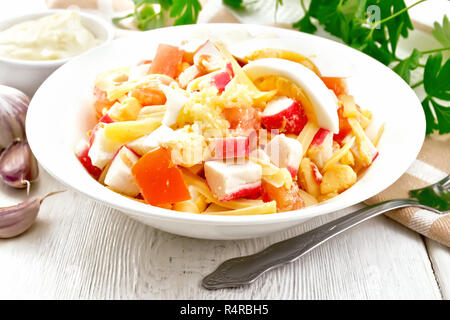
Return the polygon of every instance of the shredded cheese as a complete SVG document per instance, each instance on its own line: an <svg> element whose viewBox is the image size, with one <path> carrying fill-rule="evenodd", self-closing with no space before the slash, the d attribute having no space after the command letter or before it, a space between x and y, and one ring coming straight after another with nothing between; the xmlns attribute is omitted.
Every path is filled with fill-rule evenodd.
<svg viewBox="0 0 450 320"><path fill-rule="evenodd" d="M141 137L150 133L159 127L161 123L156 119L150 118L136 121L126 121L109 123L104 126L105 130L105 136L109 139L116 142L124 144L137 139Z"/></svg>
<svg viewBox="0 0 450 320"><path fill-rule="evenodd" d="M319 130L320 129L317 124L311 121L308 121L308 122L302 130L297 139L302 145L303 155L305 154L309 147L314 137Z"/></svg>
<svg viewBox="0 0 450 320"><path fill-rule="evenodd" d="M358 117L360 113L357 109L354 99L354 97L350 95L343 95L339 97L343 104L343 116L346 118L356 118Z"/></svg>
<svg viewBox="0 0 450 320"><path fill-rule="evenodd" d="M268 214L272 214L277 212L276 201L271 201L269 202L263 203L260 205L253 206L239 209L223 211L213 211L205 212L205 213L213 215L255 215Z"/></svg>
<svg viewBox="0 0 450 320"><path fill-rule="evenodd" d="M118 99L134 89L145 86L150 86L156 90L160 91L159 86L161 83L165 84L169 84L175 80L167 76L159 74L151 74L138 79L130 81L126 81L116 86L107 89L106 92L107 98L112 101Z"/></svg>
<svg viewBox="0 0 450 320"><path fill-rule="evenodd" d="M324 165L322 169L323 172L327 171L330 167L337 163L342 157L346 155L346 153L350 150L354 143L356 138L354 137L352 137L339 151L334 154L333 155Z"/></svg>
<svg viewBox="0 0 450 320"><path fill-rule="evenodd" d="M372 142L376 148L377 144L378 146L379 140L380 140L382 135L383 135L385 127L385 123L383 123L379 129L375 138L374 138Z"/></svg>
<svg viewBox="0 0 450 320"><path fill-rule="evenodd" d="M273 185L278 188L282 186L289 190L291 188L293 180L291 175L289 171L285 168L280 168L274 165L269 162L264 161L263 159L259 158L250 157L249 160L256 163L260 165L262 169L262 178Z"/></svg>
<svg viewBox="0 0 450 320"><path fill-rule="evenodd" d="M373 157L371 151L372 147L374 147L370 139L368 138L360 124L357 120L353 118L349 118L348 121L352 129L354 135L355 135L358 146L360 157L363 162L363 165L367 166L371 164Z"/></svg>

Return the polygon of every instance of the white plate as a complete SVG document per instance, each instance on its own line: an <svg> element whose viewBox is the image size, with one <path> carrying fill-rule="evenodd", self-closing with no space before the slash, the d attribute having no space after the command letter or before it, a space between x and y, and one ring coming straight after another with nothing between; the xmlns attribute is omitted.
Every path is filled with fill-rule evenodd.
<svg viewBox="0 0 450 320"><path fill-rule="evenodd" d="M391 70L373 59L355 50L335 42L300 32L254 25L226 24L210 24L166 28L143 33L133 37L116 40L101 48L95 49L70 61L50 76L37 91L29 107L26 126L29 143L40 164L53 176L66 185L101 203L117 209L142 222L169 232L198 238L219 239L239 239L261 236L299 224L311 218L338 210L363 201L388 187L404 173L418 154L424 140L425 120L420 102L408 85ZM315 206L297 211L255 216L218 216L177 212L154 207L124 197L106 188L90 177L74 155L74 149L77 143L95 123L93 107L91 107L93 82L96 74L107 69L133 64L145 58L152 58L159 42L178 44L185 39L213 37L223 38L229 43L236 39L263 38L268 36L280 38L275 42L285 42L301 53L305 53L318 63L325 76L328 68L335 75L339 73L349 76L350 91L360 105L373 111L376 117L386 122L386 129L379 145L380 155L362 178L351 188L333 199Z"/></svg>

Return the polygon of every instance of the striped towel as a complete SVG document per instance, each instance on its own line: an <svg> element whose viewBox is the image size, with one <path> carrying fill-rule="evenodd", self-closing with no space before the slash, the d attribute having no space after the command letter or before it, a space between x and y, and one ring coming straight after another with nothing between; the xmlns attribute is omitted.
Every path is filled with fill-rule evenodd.
<svg viewBox="0 0 450 320"><path fill-rule="evenodd" d="M427 138L418 157L403 176L387 189L365 202L371 204L396 198L403 198L408 197L408 190L421 188L438 181L447 176L450 171L450 141L439 141L431 138ZM446 246L450 247L450 214L440 215L427 210L415 208L403 208L385 214L385 215L409 228Z"/></svg>

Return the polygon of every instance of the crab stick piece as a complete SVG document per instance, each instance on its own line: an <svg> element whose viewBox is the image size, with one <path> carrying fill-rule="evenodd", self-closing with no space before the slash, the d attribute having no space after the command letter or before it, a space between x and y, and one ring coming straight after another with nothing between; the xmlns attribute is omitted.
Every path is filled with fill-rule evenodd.
<svg viewBox="0 0 450 320"><path fill-rule="evenodd" d="M227 201L247 197L255 197L260 194L261 186L262 169L259 165L251 162L239 163L227 163L220 161L207 161L204 167L205 175L208 185L216 198L220 201Z"/></svg>

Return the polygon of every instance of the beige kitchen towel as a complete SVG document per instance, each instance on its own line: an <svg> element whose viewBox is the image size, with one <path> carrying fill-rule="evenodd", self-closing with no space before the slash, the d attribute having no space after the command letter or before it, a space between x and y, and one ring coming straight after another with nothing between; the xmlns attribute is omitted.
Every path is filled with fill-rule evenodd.
<svg viewBox="0 0 450 320"><path fill-rule="evenodd" d="M418 157L402 177L394 184L379 194L365 202L371 204L397 198L403 198L408 197L408 190L421 188L436 182L442 179L448 175L450 171L450 141L441 141L427 137ZM405 208L386 213L385 215L409 228L446 246L450 247L450 213L441 215L435 213L427 210L415 208Z"/></svg>
<svg viewBox="0 0 450 320"><path fill-rule="evenodd" d="M381 193L365 202L371 204L391 199L408 197L408 190L420 188L436 182L448 175L450 171L450 141L439 141L431 138L427 138L418 157L404 175L395 183L390 187ZM423 235L450 247L450 214L443 215L439 215L427 210L412 208L405 208L385 214L386 216ZM81 8L98 8L99 10L107 4L114 7L116 11L127 9L130 4L131 0L47 0L49 7L67 7L71 5L76 5ZM239 21L226 9L217 2L202 0L203 10L203 15L202 22L227 22L238 23Z"/></svg>

